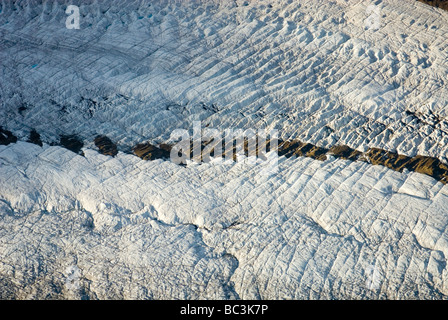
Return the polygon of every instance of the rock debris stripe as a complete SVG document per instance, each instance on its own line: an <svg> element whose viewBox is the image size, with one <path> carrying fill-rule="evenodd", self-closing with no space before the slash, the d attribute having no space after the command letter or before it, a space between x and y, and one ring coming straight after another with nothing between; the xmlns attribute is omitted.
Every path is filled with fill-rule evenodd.
<svg viewBox="0 0 448 320"><path fill-rule="evenodd" d="M407 170L423 174L430 176L444 184L448 182L448 165L433 157L418 155L411 157L377 148L370 148L364 153L346 146L334 146L328 149L296 140L286 141L278 140L278 155L288 158L295 156L309 157L314 159L323 161L327 160L327 155L352 161L362 161L370 163L374 165L381 165L399 172ZM134 154L144 160L169 159L171 150L174 145L162 144L158 146L147 143L141 143L134 147ZM261 158L265 156L260 149L261 146L257 146L256 155ZM248 145L246 140L243 147L244 155L248 156ZM267 140L263 151L269 152L271 147ZM191 142L189 150L191 160L193 157L193 142ZM236 147L233 145L233 160L236 161ZM208 143L201 143L201 153L205 148ZM205 156L201 154L201 162ZM221 150L226 150L224 144ZM211 154L215 150L212 147ZM225 156L224 152L221 156Z"/></svg>
<svg viewBox="0 0 448 320"><path fill-rule="evenodd" d="M444 0L417 0L419 1L427 4L433 6L446 10L448 10L448 1Z"/></svg>
<svg viewBox="0 0 448 320"><path fill-rule="evenodd" d="M0 145L8 145L8 144L17 142L17 137L15 137L10 131L3 129L0 125Z"/></svg>
<svg viewBox="0 0 448 320"><path fill-rule="evenodd" d="M98 135L94 140L94 142L100 153L107 155L114 156L118 154L118 150L116 145L111 141L111 139L106 136L102 135Z"/></svg>
<svg viewBox="0 0 448 320"><path fill-rule="evenodd" d="M295 156L309 157L314 159L323 161L327 160L327 156L331 156L352 161L362 161L370 163L374 165L381 165L396 171L401 172L407 170L423 174L430 176L444 184L448 183L448 165L433 157L418 155L410 157L378 148L371 148L364 152L353 149L345 145L335 146L328 149L297 140L292 140L288 141L278 140L278 155L288 158ZM136 145L132 150L135 155L144 160L169 159L171 150L173 145L163 143L158 145L154 145L148 142L144 142ZM95 138L94 142L100 153L105 155L116 156L118 152L117 146L107 136L99 135ZM83 155L81 149L83 145L82 141L75 136L61 136L60 145L74 152ZM0 127L0 145L6 145L17 142L17 139L11 132ZM260 146L257 145L255 152L257 157L264 158L264 151L270 152L270 144L267 140L264 149L260 150ZM42 146L42 142L38 133L33 130L28 141ZM209 143L207 142L201 142L201 161L205 161L202 153ZM248 156L248 144L246 139L243 146L244 154ZM236 162L236 146L232 146L232 158ZM190 152L189 156L193 160L193 142L191 141L189 150ZM223 143L221 150L228 150ZM213 157L214 148L212 147L210 153ZM225 152L220 156L226 156Z"/></svg>

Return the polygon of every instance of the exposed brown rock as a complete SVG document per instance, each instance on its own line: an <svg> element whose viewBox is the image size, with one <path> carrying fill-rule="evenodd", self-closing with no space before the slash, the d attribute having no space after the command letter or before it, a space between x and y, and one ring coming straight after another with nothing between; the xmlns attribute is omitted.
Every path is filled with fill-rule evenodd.
<svg viewBox="0 0 448 320"><path fill-rule="evenodd" d="M98 147L100 153L104 154L105 155L109 155L113 157L117 155L118 154L118 150L116 144L114 144L111 140L111 139L106 136L102 135L98 135L94 140L95 145Z"/></svg>
<svg viewBox="0 0 448 320"><path fill-rule="evenodd" d="M402 172L405 168L409 170L409 162L412 158L392 152L387 151L377 148L372 148L367 151L367 155L371 163L375 165L382 165L387 167L396 171Z"/></svg>
<svg viewBox="0 0 448 320"><path fill-rule="evenodd" d="M160 148L153 145L147 142L146 143L142 143L135 146L133 150L134 154L144 160L152 160L164 158L169 158L170 156L170 152L165 149Z"/></svg>
<svg viewBox="0 0 448 320"><path fill-rule="evenodd" d="M279 141L278 152L279 156L284 156L288 158L294 155L297 156L301 156L310 157L317 160L326 160L326 154L329 150L309 143L303 143L298 140L293 140L291 141Z"/></svg>
<svg viewBox="0 0 448 320"><path fill-rule="evenodd" d="M435 7L438 7L445 10L448 10L448 0L417 0L419 1Z"/></svg>
<svg viewBox="0 0 448 320"><path fill-rule="evenodd" d="M408 164L408 168L409 170L424 174L431 176L445 184L448 178L448 166L436 158L423 156L418 155L410 160Z"/></svg>
<svg viewBox="0 0 448 320"><path fill-rule="evenodd" d="M8 144L17 142L17 137L14 136L11 132L0 127L0 145L8 145Z"/></svg>
<svg viewBox="0 0 448 320"><path fill-rule="evenodd" d="M78 154L83 155L85 154L81 150L84 145L81 139L79 138L75 135L62 135L60 138L60 145Z"/></svg>
<svg viewBox="0 0 448 320"><path fill-rule="evenodd" d="M377 164L382 165L397 171L401 172L405 169L416 172L428 175L445 184L448 182L448 166L436 158L418 155L414 157L409 157L395 153L376 148L372 148L368 150L367 154L372 164Z"/></svg>
<svg viewBox="0 0 448 320"><path fill-rule="evenodd" d="M302 146L302 144L299 140L283 141L279 140L278 149L278 155L287 157L287 158L292 156L296 150Z"/></svg>
<svg viewBox="0 0 448 320"><path fill-rule="evenodd" d="M342 146L334 146L329 149L328 154L333 156L337 158L341 158L347 160L355 161L359 159L359 158L362 154L363 153L355 149L353 149L345 145L340 145Z"/></svg>
<svg viewBox="0 0 448 320"><path fill-rule="evenodd" d="M328 149L316 146L309 143L304 143L301 148L298 149L293 153L299 156L303 156L310 157L314 159L323 161L327 159L326 154L328 151Z"/></svg>
<svg viewBox="0 0 448 320"><path fill-rule="evenodd" d="M159 148L167 152L171 152L172 147L171 145L162 143L162 144L159 145Z"/></svg>
<svg viewBox="0 0 448 320"><path fill-rule="evenodd" d="M29 138L27 142L33 143L38 145L42 147L43 145L42 141L41 140L40 135L34 128L30 133Z"/></svg>
<svg viewBox="0 0 448 320"><path fill-rule="evenodd" d="M344 145L340 146L334 146L329 149L321 147L308 143L304 143L297 140L283 141L278 139L277 144L278 155L287 157L296 156L310 157L314 159L323 161L327 159L327 154L339 158L351 161L368 161L374 165L381 165L396 171L402 172L404 169L428 175L445 184L448 182L448 166L436 158L421 156L410 157L396 153L377 148L370 148L365 154L359 151ZM208 154L214 156L215 149L221 142L221 156L226 157L232 157L236 162L237 145L236 141L227 142L227 149L224 141L209 140L200 144L201 153L198 159L193 158L193 141L187 142L186 148L183 152L189 154L192 160L206 162L208 159ZM162 144L158 147L147 143L143 143L137 145L134 149L134 153L141 158L145 160L151 160L170 157L170 152L173 146L166 144ZM271 141L267 140L262 144L257 144L255 152L258 157L263 158L265 152L269 152ZM246 138L239 147L247 156L249 152L249 142Z"/></svg>

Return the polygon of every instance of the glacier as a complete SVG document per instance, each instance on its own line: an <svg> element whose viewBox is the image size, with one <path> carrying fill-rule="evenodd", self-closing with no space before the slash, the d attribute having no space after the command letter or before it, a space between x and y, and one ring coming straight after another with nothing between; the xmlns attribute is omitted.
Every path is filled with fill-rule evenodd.
<svg viewBox="0 0 448 320"><path fill-rule="evenodd" d="M418 155L434 157L448 164L447 132L448 12L417 1L312 0L212 1L187 0L127 1L0 1L0 125L14 134L19 141L0 146L0 299L446 299L448 294L447 270L448 240L448 186L430 176L405 170L400 172L364 161L350 161L329 156L323 161L305 157L279 157L277 173L266 175L266 162L246 156L234 162L216 158L210 163L179 165L161 159L145 161L132 154L132 148L140 142L169 143L174 129L190 129L195 120L210 128L277 129L282 139L296 139L327 148L343 144L361 152L375 147L412 157ZM118 144L113 156L100 154L93 140L101 134ZM60 136L77 135L83 142L81 155L59 145ZM67 5L80 6L80 29L66 29ZM365 25L371 3L378 7L378 28L370 29ZM33 130L40 134L42 145L26 142Z"/></svg>

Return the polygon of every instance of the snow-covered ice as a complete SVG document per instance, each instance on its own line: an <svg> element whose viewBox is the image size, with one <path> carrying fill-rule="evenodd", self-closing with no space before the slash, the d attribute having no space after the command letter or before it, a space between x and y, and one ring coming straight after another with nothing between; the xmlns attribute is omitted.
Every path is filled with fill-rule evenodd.
<svg viewBox="0 0 448 320"><path fill-rule="evenodd" d="M381 166L329 157L324 162L304 157L279 158L278 172L265 175L266 163L247 161L213 161L199 165L192 163L184 167L164 160L146 161L126 152L141 141L166 142L175 128L190 129L197 119L210 128L277 128L282 139L297 139L324 147L345 145L363 152L372 146L407 155L433 156L446 163L448 158L447 86L448 62L448 12L414 1L385 0L378 2L380 26L374 30L366 27L368 1L349 0L175 1L98 1L80 5L80 30L65 28L66 6L77 2L0 1L0 124L23 141L0 147L0 298L37 299L53 298L128 299L413 299L446 299L448 294L448 186L416 172L397 172ZM84 140L83 157L54 144L61 135L76 134ZM105 135L117 143L120 151L115 158L96 152L93 142L96 135ZM43 147L24 142L33 128L42 135Z"/></svg>

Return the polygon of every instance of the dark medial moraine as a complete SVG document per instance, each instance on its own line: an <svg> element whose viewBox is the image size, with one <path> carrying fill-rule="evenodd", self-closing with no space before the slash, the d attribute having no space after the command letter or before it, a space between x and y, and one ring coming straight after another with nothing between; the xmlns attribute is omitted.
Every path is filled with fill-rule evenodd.
<svg viewBox="0 0 448 320"><path fill-rule="evenodd" d="M136 145L133 149L134 154L144 160L167 159L171 158L170 157L170 146L169 146L165 144L161 145L158 147L147 142L145 143L141 143Z"/></svg>
<svg viewBox="0 0 448 320"><path fill-rule="evenodd" d="M81 139L79 138L75 135L61 135L60 138L60 145L71 151L81 155L84 155L81 149L84 145Z"/></svg>
<svg viewBox="0 0 448 320"><path fill-rule="evenodd" d="M34 129L30 132L29 139L26 141L37 145L38 145L42 147L43 145L43 144L41 140L40 134Z"/></svg>
<svg viewBox="0 0 448 320"><path fill-rule="evenodd" d="M3 129L0 125L0 145L8 145L8 144L17 142L17 137L15 137L10 131Z"/></svg>
<svg viewBox="0 0 448 320"><path fill-rule="evenodd" d="M98 135L94 140L94 142L100 153L105 155L109 155L113 157L117 155L118 154L118 150L116 144L113 143L111 139L106 136L102 135Z"/></svg>

